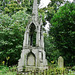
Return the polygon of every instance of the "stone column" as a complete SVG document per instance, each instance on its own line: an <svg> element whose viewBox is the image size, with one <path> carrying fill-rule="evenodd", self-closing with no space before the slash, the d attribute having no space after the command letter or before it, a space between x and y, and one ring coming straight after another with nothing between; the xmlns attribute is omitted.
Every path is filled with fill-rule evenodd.
<svg viewBox="0 0 75 75"><path fill-rule="evenodd" d="M27 45L28 47L29 36L29 32L27 32Z"/></svg>
<svg viewBox="0 0 75 75"><path fill-rule="evenodd" d="M37 39L38 35L38 31L36 34L36 46L38 46L38 37Z"/></svg>
<svg viewBox="0 0 75 75"><path fill-rule="evenodd" d="M41 45L44 49L44 41L43 32L41 32Z"/></svg>
<svg viewBox="0 0 75 75"><path fill-rule="evenodd" d="M27 42L26 38L27 39L26 31L24 35L23 47L23 49L26 45L26 40Z"/></svg>
<svg viewBox="0 0 75 75"><path fill-rule="evenodd" d="M36 45L39 46L40 46L40 26L38 30L37 29L36 40Z"/></svg>
<svg viewBox="0 0 75 75"><path fill-rule="evenodd" d="M38 33L38 44L40 48L40 30Z"/></svg>

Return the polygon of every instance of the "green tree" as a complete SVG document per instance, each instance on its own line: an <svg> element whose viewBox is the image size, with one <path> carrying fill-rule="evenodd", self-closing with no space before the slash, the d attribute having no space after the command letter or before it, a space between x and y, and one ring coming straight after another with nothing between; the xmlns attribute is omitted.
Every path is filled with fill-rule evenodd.
<svg viewBox="0 0 75 75"><path fill-rule="evenodd" d="M21 5L22 7L26 7L27 9L27 13L31 14L32 13L33 3L34 0L21 0ZM36 0L38 1L38 4L40 4L40 0Z"/></svg>
<svg viewBox="0 0 75 75"><path fill-rule="evenodd" d="M60 55L60 52L59 51L54 44L55 43L54 38L53 36L48 36L45 32L44 37L45 46L46 56L49 63L52 61L55 61L53 62L57 63L57 60Z"/></svg>
<svg viewBox="0 0 75 75"><path fill-rule="evenodd" d="M20 3L17 2L19 1L13 0L1 0L0 3L0 13L7 14L11 16L12 15L18 11L21 10L23 10L23 8Z"/></svg>
<svg viewBox="0 0 75 75"><path fill-rule="evenodd" d="M0 26L0 37L1 35L0 40L0 61L6 60L6 57L10 56L8 57L10 57L9 64L11 65L12 64L16 64L17 63L21 53L23 43L25 28L28 22L28 18L29 16L30 15L26 14L26 10L22 10L24 11L19 11L15 14L10 17L6 14L7 15L0 14L0 23L1 21ZM14 63L13 61L14 59Z"/></svg>
<svg viewBox="0 0 75 75"><path fill-rule="evenodd" d="M4 14L9 14L10 16L17 12L17 11L22 10L23 10L23 7L16 1L10 1L10 3L6 4L5 8L4 9Z"/></svg>
<svg viewBox="0 0 75 75"><path fill-rule="evenodd" d="M57 11L59 8L61 4L64 4L62 3L66 1L64 0L51 0L51 1L48 6L48 8L46 8L47 12L46 11L47 16L46 18L48 22L49 21L50 21L53 16Z"/></svg>
<svg viewBox="0 0 75 75"><path fill-rule="evenodd" d="M60 8L57 12L53 17L51 20L51 22L52 26L50 31L49 34L54 37L55 41L55 44L56 46L59 50L61 54L64 58L65 60L65 64L68 65L75 65L74 60L75 62L75 51L74 53L75 47L75 43L74 45L75 37L74 39L75 35L75 4L73 3L71 3L67 2L64 6L60 7Z"/></svg>
<svg viewBox="0 0 75 75"><path fill-rule="evenodd" d="M25 8L27 8L27 13L31 14L32 13L32 9L33 3L34 0L1 0L0 3L0 13L9 14L10 16L17 12L17 11L22 10ZM38 5L40 2L40 0L38 0Z"/></svg>
<svg viewBox="0 0 75 75"><path fill-rule="evenodd" d="M47 36L46 34L45 38L45 42L44 40L45 45L45 49L47 58L49 62L54 60L56 62L58 58L60 55L60 53L58 49L55 44L54 37L51 35ZM43 8L38 11L41 13L43 12L45 14L43 22L44 25L46 25L46 20L50 22L50 21L54 15L57 11L60 6L64 1L65 0L51 0L51 1L48 6L47 8ZM50 27L51 27L51 26L50 25ZM58 55L57 56L57 54L58 54Z"/></svg>

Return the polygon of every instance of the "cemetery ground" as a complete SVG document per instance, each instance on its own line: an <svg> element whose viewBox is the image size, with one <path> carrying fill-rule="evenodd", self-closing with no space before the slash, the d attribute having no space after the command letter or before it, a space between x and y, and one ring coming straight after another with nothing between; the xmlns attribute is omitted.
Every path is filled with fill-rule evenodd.
<svg viewBox="0 0 75 75"><path fill-rule="evenodd" d="M41 71L36 72L38 71L28 71L24 72L26 71L18 73L17 70L17 66L11 66L13 67L8 66L10 67L5 66L1 65L3 66L0 65L0 75L75 75L75 65L74 67L70 67L60 68L56 67L56 64L50 64L48 68L48 69Z"/></svg>

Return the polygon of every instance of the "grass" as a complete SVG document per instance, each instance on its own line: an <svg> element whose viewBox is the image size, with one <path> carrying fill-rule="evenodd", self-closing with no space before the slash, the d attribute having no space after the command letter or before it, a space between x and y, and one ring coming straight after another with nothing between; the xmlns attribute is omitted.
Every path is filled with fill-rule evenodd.
<svg viewBox="0 0 75 75"><path fill-rule="evenodd" d="M0 75L16 75L18 73L15 71L11 72L10 70L9 72L9 67L4 66L0 66Z"/></svg>
<svg viewBox="0 0 75 75"><path fill-rule="evenodd" d="M9 71L9 67L5 66L0 66L0 75L17 75L17 71L14 70L16 70L16 66L11 67ZM56 75L57 72L57 75L61 75L62 74L59 74L63 72L62 70L63 68L51 68L46 71L45 69L44 74L45 75L46 75L47 72L47 75ZM65 72L64 75L75 75L75 71L73 71L70 69L71 70L66 70L66 68L64 68L64 72ZM39 73L35 75L43 75L41 71L41 73L39 71ZM30 71L29 75L31 75L31 73ZM25 74L21 74L19 75L23 75ZM33 75L34 75L34 73L32 74Z"/></svg>

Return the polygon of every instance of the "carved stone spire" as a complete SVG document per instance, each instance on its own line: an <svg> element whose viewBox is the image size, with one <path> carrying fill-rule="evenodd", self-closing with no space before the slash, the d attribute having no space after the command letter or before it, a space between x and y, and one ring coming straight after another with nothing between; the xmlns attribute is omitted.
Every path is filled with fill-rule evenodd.
<svg viewBox="0 0 75 75"><path fill-rule="evenodd" d="M38 17L38 9L37 0L34 0L33 6L32 17L33 20L37 21Z"/></svg>

